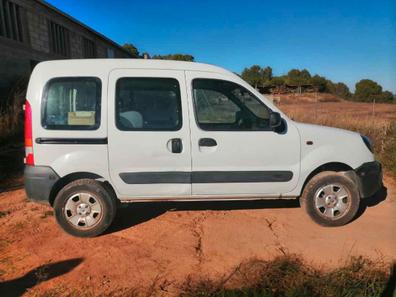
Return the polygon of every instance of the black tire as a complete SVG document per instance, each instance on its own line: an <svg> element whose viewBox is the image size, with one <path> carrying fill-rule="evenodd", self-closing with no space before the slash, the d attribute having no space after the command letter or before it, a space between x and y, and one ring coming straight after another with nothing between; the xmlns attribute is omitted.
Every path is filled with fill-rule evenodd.
<svg viewBox="0 0 396 297"><path fill-rule="evenodd" d="M116 203L116 198L106 190L100 182L90 179L80 179L70 183L63 188L61 190L56 197L53 205L56 219L61 228L69 234L78 237L94 237L103 233L112 223L116 213L117 204ZM70 219L73 215L68 213L67 204L71 197L78 200L80 194L88 194L89 201L94 201L94 203L99 203L100 207L99 218L96 217L91 220L96 220L94 225L90 226L84 226L81 222L81 226L77 226L72 223ZM94 215L93 210L91 215ZM86 222L84 218L82 221Z"/></svg>
<svg viewBox="0 0 396 297"><path fill-rule="evenodd" d="M323 226L330 227L342 226L348 223L354 219L358 211L360 202L360 197L357 185L349 178L341 173L327 171L329 172L322 172L313 177L306 185L302 195L300 198L300 204L313 221ZM342 199L343 205L348 205L337 217L337 211L332 210L339 207L331 208L332 204L321 207L319 207L323 202L328 201L327 199L332 199L331 195L326 196L323 190L325 187L332 189L335 184L335 190L341 186L347 192L348 196ZM328 213L335 216L331 218L325 215L326 209L328 206L330 209ZM337 203L338 206L337 198L334 198L335 202L330 200L331 203ZM326 200L317 200L319 199L324 199ZM328 198L322 198L324 197L330 197Z"/></svg>

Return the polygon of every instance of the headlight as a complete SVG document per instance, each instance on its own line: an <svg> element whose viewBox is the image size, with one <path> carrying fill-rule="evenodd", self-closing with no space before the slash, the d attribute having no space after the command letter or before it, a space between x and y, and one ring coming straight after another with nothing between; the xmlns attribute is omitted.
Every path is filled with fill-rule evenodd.
<svg viewBox="0 0 396 297"><path fill-rule="evenodd" d="M369 150L373 153L373 146L372 142L369 137L362 135L361 136L363 141Z"/></svg>

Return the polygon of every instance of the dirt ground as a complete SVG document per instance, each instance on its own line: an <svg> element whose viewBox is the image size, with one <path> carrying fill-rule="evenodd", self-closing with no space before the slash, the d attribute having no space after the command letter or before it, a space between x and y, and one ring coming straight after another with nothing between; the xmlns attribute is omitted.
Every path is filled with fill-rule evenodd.
<svg viewBox="0 0 396 297"><path fill-rule="evenodd" d="M120 209L115 222L108 233L100 237L89 239L74 238L64 233L56 224L50 207L28 202L23 189L0 193L0 296L25 294L29 296L50 289L72 288L79 289L85 288L95 295L101 293L113 294L127 288L143 290L156 286L166 295L176 293L180 285L187 277L196 278L208 277L213 278L224 276L243 261L254 258L267 259L286 253L295 253L300 255L309 263L325 268L340 265L352 255L361 255L389 262L396 260L396 183L389 178L385 178L385 185L387 189L366 203L366 207L355 221L343 227L329 228L318 226L309 219L295 201L274 201L177 203L137 204Z"/></svg>

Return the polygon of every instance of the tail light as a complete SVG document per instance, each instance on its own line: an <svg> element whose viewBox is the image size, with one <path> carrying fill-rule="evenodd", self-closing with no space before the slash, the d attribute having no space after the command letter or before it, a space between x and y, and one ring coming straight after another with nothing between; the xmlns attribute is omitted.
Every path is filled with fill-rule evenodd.
<svg viewBox="0 0 396 297"><path fill-rule="evenodd" d="M25 144L25 164L33 166L34 164L33 144L32 125L32 113L31 106L28 100L27 99L24 106L25 112L25 124L24 128Z"/></svg>

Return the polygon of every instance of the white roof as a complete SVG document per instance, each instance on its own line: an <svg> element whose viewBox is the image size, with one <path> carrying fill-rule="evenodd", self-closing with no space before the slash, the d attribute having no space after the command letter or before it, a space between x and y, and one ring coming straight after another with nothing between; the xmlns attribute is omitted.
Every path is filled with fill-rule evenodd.
<svg viewBox="0 0 396 297"><path fill-rule="evenodd" d="M59 60L47 61L39 63L37 67L43 70L50 68L60 68L65 67L69 69L74 67L77 69L92 68L105 70L109 70L119 68L152 69L181 70L201 71L218 73L223 74L234 75L233 73L220 67L208 64L192 62L166 60L146 59L134 59L127 58L123 59L77 59Z"/></svg>

